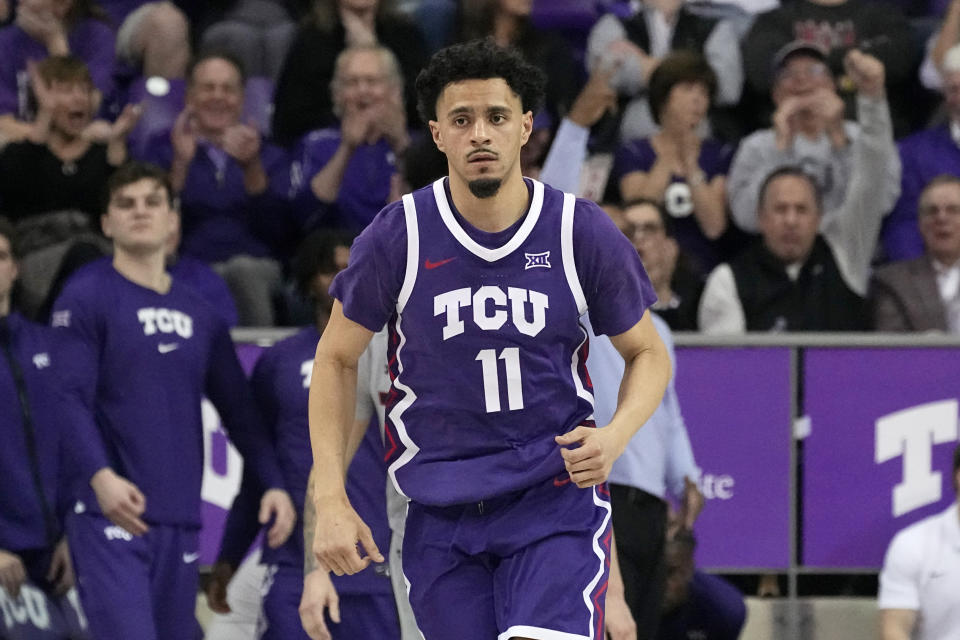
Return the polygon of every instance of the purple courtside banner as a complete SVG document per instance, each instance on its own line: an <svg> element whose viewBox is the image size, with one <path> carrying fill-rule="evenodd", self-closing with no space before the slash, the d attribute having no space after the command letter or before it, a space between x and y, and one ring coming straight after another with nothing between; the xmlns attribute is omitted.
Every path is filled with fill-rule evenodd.
<svg viewBox="0 0 960 640"><path fill-rule="evenodd" d="M805 412L809 417L811 430L803 445L803 536L801 564L815 568L881 568L885 551L894 534L907 525L944 509L955 498L950 474L952 453L958 438L958 397L960 393L960 348L919 349L895 348L887 349L806 349L804 379Z"/></svg>
<svg viewBox="0 0 960 640"><path fill-rule="evenodd" d="M695 526L698 541L697 564L704 568L758 568L781 569L790 566L790 449L791 443L790 350L786 348L721 348L677 347L676 387L696 461L703 473L701 487L707 499L705 507Z"/></svg>

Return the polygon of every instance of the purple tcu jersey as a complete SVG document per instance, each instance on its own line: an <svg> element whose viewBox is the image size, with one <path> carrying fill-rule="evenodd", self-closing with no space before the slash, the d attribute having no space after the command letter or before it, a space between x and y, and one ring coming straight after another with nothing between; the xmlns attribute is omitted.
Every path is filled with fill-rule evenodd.
<svg viewBox="0 0 960 640"><path fill-rule="evenodd" d="M390 474L401 493L422 504L447 505L479 501L532 486L563 472L563 463L555 437L592 418L592 389L586 369L587 335L579 320L587 310L605 333L616 335L634 326L655 297L635 251L602 211L593 204L529 180L530 206L524 218L500 233L486 233L472 227L454 209L443 179L429 187L403 197L402 206L387 207L356 242L351 264L331 287L348 317L372 330L389 319L389 358L393 387L387 406L386 442Z"/></svg>

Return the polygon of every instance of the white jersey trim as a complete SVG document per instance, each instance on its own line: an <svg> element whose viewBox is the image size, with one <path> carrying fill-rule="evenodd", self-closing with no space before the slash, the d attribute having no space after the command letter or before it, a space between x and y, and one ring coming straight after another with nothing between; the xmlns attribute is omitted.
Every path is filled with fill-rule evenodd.
<svg viewBox="0 0 960 640"><path fill-rule="evenodd" d="M482 246L471 238L456 219L447 200L444 184L444 177L433 183L433 192L442 220L448 229L458 242L472 253L488 262L493 262L507 256L519 247L528 237L538 221L542 208L544 193L544 186L541 182L531 179L533 186L533 195L528 213L520 227L510 240L500 247L491 250Z"/></svg>
<svg viewBox="0 0 960 640"><path fill-rule="evenodd" d="M394 407L388 416L396 429L398 437L405 447L404 452L388 468L388 473L398 493L409 500L409 496L403 491L396 477L397 470L404 466L419 452L420 448L410 437L407 431L406 426L402 419L402 414L413 404L417 397L413 390L401 381L403 370L403 362L401 355L406 339L401 329L402 317L398 315L396 323L396 330L400 340L396 353L398 373L392 384L405 395Z"/></svg>
<svg viewBox="0 0 960 640"><path fill-rule="evenodd" d="M402 313L414 287L418 270L419 254L419 235L415 204L412 194L405 194L403 198L407 235L407 259L404 280L398 299L397 308L396 331L400 340L396 353L398 372L393 382L393 386L403 393L403 397L394 407L389 416L397 431L398 437L405 447L404 451L388 469L388 473L398 493L405 498L410 499L402 490L396 478L396 471L409 462L420 450L419 446L410 438L401 414L418 398L413 390L402 382L403 362L401 355L406 342L405 336L402 330Z"/></svg>
<svg viewBox="0 0 960 640"><path fill-rule="evenodd" d="M538 640L602 640L594 634L597 613L591 597L603 576L606 567L607 557L600 545L600 538L608 528L612 511L610 503L599 496L596 485L592 489L593 502L596 506L601 507L606 511L601 525L593 536L592 546L595 554L599 560L598 571L582 592L584 602L590 615L588 634L584 635L525 625L515 625L498 635L498 640L509 640L515 637L523 637Z"/></svg>
<svg viewBox="0 0 960 640"><path fill-rule="evenodd" d="M517 637L530 638L534 640L595 640L593 635L587 636L562 632L544 628L524 625L514 625L498 636L498 640L507 640Z"/></svg>
<svg viewBox="0 0 960 640"><path fill-rule="evenodd" d="M600 527L595 533L593 539L593 551L600 561L600 565L594 578L583 591L583 599L591 615L589 632L591 640L594 638L593 631L595 624L594 620L596 615L591 595L602 578L607 565L607 557L600 545L600 538L609 526L612 513L612 507L610 501L603 499L599 494L596 485L592 489L592 496L594 504L605 509L606 513Z"/></svg>
<svg viewBox="0 0 960 640"><path fill-rule="evenodd" d="M579 315L583 315L587 310L587 304L578 276L574 259L573 242L573 222L576 197L569 193L564 193L561 226L561 248L564 271L568 284L577 306Z"/></svg>
<svg viewBox="0 0 960 640"><path fill-rule="evenodd" d="M583 335L583 338L577 347L574 349L571 360L571 372L572 376L578 396L588 401L592 410L595 406L595 399L593 394L585 388L579 374L578 370L580 362L580 351L589 338L589 334L581 323L579 328ZM591 414L585 419L593 421L594 415L591 410Z"/></svg>
<svg viewBox="0 0 960 640"><path fill-rule="evenodd" d="M398 314L402 313L414 287L418 271L419 255L419 236L415 202L412 195L408 193L402 197L406 225L407 239L407 253L406 266L403 284L398 298L397 307Z"/></svg>

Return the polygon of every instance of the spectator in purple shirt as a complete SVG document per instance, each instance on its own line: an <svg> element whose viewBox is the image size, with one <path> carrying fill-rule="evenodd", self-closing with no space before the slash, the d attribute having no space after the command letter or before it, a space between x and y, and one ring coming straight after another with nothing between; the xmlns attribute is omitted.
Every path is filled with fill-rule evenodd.
<svg viewBox="0 0 960 640"><path fill-rule="evenodd" d="M73 55L83 60L89 68L93 83L101 98L109 98L113 90L114 50L114 35L107 23L105 14L90 0L21 0L18 4L15 23L0 29L0 136L9 140L20 140L29 135L32 129L30 122L36 113L30 92L30 81L27 66L29 60L37 61L52 55L60 56Z"/></svg>
<svg viewBox="0 0 960 640"><path fill-rule="evenodd" d="M274 324L273 298L281 285L282 270L278 258L287 242L289 166L285 152L263 142L257 128L241 122L244 94L244 77L240 64L225 54L212 52L200 56L194 63L189 74L186 105L169 132L163 131L152 137L144 158L169 170L174 191L179 194L183 226L182 254L199 258L210 264L226 280L237 303L241 326L269 326Z"/></svg>
<svg viewBox="0 0 960 640"><path fill-rule="evenodd" d="M341 120L339 127L319 130L307 135L301 143L300 159L302 182L296 189L295 207L304 227L333 226L353 232L360 232L391 199L392 183L397 172L397 158L403 154L410 142L403 102L403 82L395 56L385 47L372 45L347 49L338 56L331 89L335 111Z"/></svg>

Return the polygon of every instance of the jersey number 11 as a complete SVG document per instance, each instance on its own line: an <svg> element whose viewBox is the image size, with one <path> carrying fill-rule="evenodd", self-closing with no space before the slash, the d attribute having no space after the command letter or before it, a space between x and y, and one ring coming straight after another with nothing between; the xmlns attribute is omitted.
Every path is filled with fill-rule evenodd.
<svg viewBox="0 0 960 640"><path fill-rule="evenodd" d="M479 352L475 359L480 361L482 365L485 404L487 414L501 411L500 387L496 349L484 349ZM508 410L512 411L524 408L518 346L502 349L499 357L505 364Z"/></svg>

